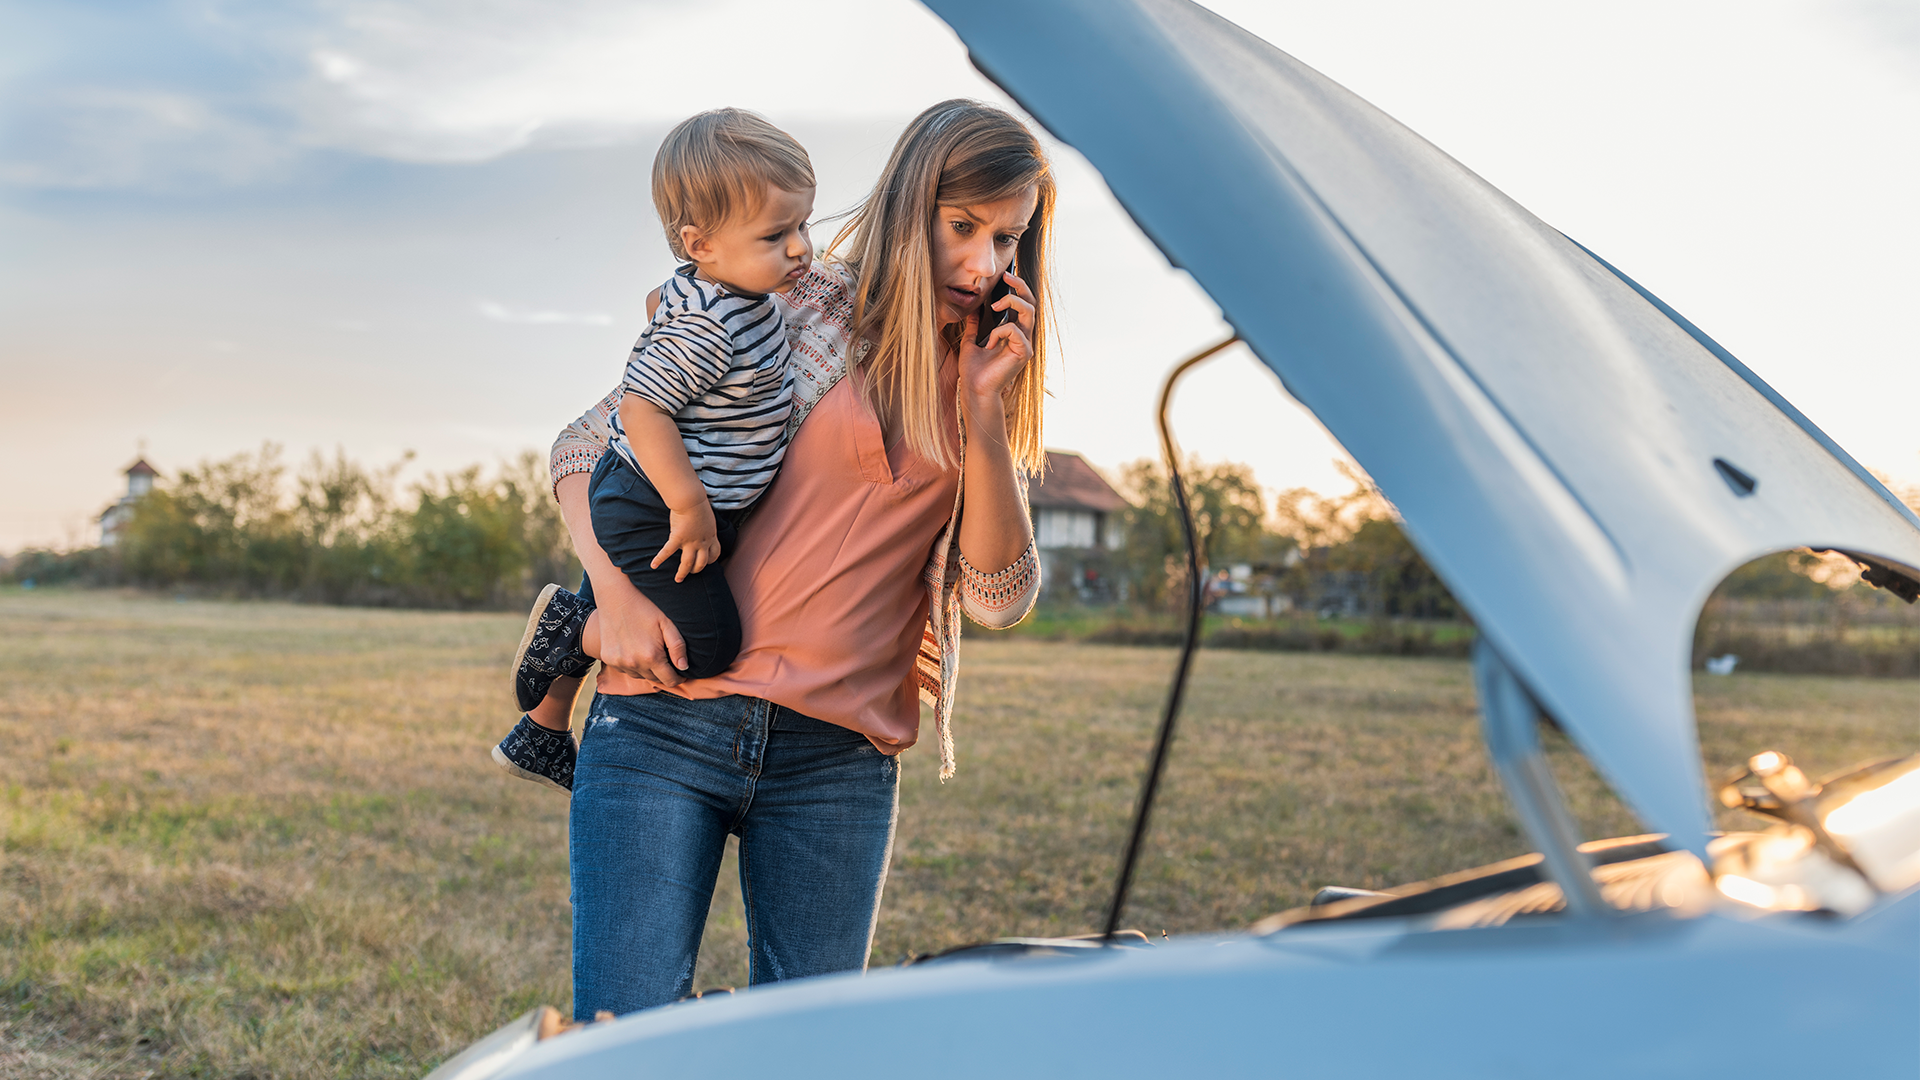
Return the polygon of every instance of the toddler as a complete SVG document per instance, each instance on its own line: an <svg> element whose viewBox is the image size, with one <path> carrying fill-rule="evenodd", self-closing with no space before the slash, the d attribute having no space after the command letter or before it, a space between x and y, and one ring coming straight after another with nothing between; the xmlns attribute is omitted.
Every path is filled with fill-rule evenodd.
<svg viewBox="0 0 1920 1080"><path fill-rule="evenodd" d="M686 643L688 679L715 676L730 667L741 645L740 620L720 564L734 545L736 525L771 482L784 455L792 400L789 351L779 306L770 294L787 291L808 271L812 253L808 224L816 185L809 157L796 140L753 113L723 108L691 117L672 130L654 159L652 195L672 252L684 262L657 292L658 306L628 358L610 449L591 474L589 496L594 537L612 561L673 622ZM514 688L521 710L534 710L556 678L583 676L594 662L581 647L593 599L549 584L535 603L515 659ZM570 790L576 749L569 729L548 729L525 715L491 754L512 775Z"/></svg>

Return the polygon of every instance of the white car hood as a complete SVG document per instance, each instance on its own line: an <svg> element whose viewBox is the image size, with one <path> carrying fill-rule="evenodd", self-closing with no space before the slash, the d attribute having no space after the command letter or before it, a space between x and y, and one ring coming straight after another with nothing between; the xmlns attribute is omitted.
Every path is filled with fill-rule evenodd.
<svg viewBox="0 0 1920 1080"><path fill-rule="evenodd" d="M1833 920L1797 915L1760 919L1717 913L1690 920L1638 915L1602 923L1543 922L1422 934L1395 919L1295 929L1267 937L1183 938L1149 949L1090 950L1085 956L962 962L799 980L647 1011L538 1043L495 1073L499 1080L640 1080L724 1072L795 1080L917 1077L1286 1078L1417 1076L1442 1080L1526 1077L1687 1080L1726 1075L1737 1060L1743 1075L1895 1077L1912 1074L1912 1023L1920 998L1913 959L1920 950L1920 898L1911 894L1861 919ZM1803 989L1798 1001L1757 1024L1755 997L1784 985Z"/></svg>
<svg viewBox="0 0 1920 1080"><path fill-rule="evenodd" d="M1710 820L1692 712L1689 644L1701 605L1724 575L1755 556L1805 545L1869 553L1907 571L1920 566L1920 521L1783 399L1659 302L1386 114L1257 37L1183 0L925 0L967 44L977 65L1052 132L1087 156L1145 232L1214 298L1243 339L1359 461L1403 515L1409 536L1475 618L1480 630L1647 824L1700 854ZM1719 458L1758 482L1741 496L1714 462Z"/></svg>

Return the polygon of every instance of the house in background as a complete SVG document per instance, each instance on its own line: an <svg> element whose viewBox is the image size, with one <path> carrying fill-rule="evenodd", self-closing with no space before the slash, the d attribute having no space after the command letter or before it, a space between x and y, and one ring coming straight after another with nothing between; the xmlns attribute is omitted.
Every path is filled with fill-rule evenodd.
<svg viewBox="0 0 1920 1080"><path fill-rule="evenodd" d="M1046 451L1046 469L1028 488L1036 542L1042 561L1043 578L1049 591L1070 589L1079 599L1093 601L1117 599L1108 571L1109 553L1120 548L1124 539L1120 516L1130 505L1083 457L1070 451Z"/></svg>
<svg viewBox="0 0 1920 1080"><path fill-rule="evenodd" d="M1301 560L1298 549L1288 549L1277 563L1235 563L1216 571L1208 584L1206 594L1208 610L1220 615L1260 619L1276 618L1293 609L1294 601L1282 588L1281 577Z"/></svg>
<svg viewBox="0 0 1920 1080"><path fill-rule="evenodd" d="M131 518L135 504L152 489L154 480L160 474L142 457L126 469L127 493L101 513L99 521L101 531L100 547L113 547L118 541L120 531Z"/></svg>

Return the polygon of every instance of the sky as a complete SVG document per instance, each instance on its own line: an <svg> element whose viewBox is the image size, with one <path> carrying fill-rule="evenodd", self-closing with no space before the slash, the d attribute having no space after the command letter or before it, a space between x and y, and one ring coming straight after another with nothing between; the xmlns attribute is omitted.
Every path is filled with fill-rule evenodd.
<svg viewBox="0 0 1920 1080"><path fill-rule="evenodd" d="M654 2L650 0L191 0L100 3L0 0L0 551L90 543L99 511L125 487L118 472L142 452L164 473L276 442L292 462L337 448L371 466L415 454L406 475L498 462L535 448L612 386L644 318L644 295L673 269L646 191L652 151L673 121L719 104L753 108L794 133L813 154L822 218L860 199L906 119L938 99L964 95L1006 104L942 23L908 0ZM1867 465L1920 484L1920 301L1920 5L1908 0L1612 0L1591 2L1217 0L1208 5L1367 98L1661 296L1744 360ZM1225 333L1215 306L1140 235L1083 158L1052 143L1062 188L1056 228L1059 337L1046 441L1109 468L1156 452L1150 413L1160 377L1175 360ZM1250 463L1264 486L1342 490L1337 447L1244 350L1201 369L1182 386L1173 421L1188 452Z"/></svg>

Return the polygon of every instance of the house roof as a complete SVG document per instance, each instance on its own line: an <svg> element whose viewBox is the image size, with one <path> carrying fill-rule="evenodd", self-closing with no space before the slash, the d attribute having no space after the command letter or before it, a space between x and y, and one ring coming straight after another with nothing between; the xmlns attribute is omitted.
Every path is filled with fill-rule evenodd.
<svg viewBox="0 0 1920 1080"><path fill-rule="evenodd" d="M1047 450L1045 471L1031 483L1029 494L1030 503L1034 508L1087 510L1098 512L1115 512L1129 505L1096 470L1077 453Z"/></svg>
<svg viewBox="0 0 1920 1080"><path fill-rule="evenodd" d="M141 458L125 469L124 473L129 476L143 475L150 476L159 476L157 470Z"/></svg>

